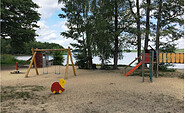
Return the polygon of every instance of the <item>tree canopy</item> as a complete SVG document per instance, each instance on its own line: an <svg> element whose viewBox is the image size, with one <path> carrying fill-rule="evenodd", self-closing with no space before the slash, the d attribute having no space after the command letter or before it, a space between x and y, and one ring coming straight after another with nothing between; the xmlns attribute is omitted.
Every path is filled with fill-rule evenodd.
<svg viewBox="0 0 185 113"><path fill-rule="evenodd" d="M40 14L35 10L40 7L39 6L31 0L1 0L1 38L11 38L11 46L13 47L14 51L15 54L16 52L17 54L18 50L23 49L24 45L23 47L24 42L26 42L33 41L35 36L37 36L35 32L37 30L33 29L36 28L40 27L36 24L39 19L40 21Z"/></svg>

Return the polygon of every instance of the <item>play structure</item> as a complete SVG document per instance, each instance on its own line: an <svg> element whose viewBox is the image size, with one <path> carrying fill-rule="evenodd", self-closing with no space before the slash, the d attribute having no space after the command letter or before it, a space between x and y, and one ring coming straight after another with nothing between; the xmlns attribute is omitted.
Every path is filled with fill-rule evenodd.
<svg viewBox="0 0 185 113"><path fill-rule="evenodd" d="M34 63L35 70L37 75L39 75L38 69L37 68L37 64L40 66L43 66L43 63L41 62L45 61L42 59L43 57L42 55L38 55L37 62L36 60L36 56L37 52L41 52L54 51L67 51L67 62L66 64L65 77L63 78L67 79L68 77L69 60L69 56L71 61L74 74L75 77L76 75L76 73L74 65L72 58L71 51L70 47L67 48L69 49L33 49L32 47L32 55L33 53L31 61L29 65L29 67L25 75L25 77L28 77L32 64ZM55 69L55 74L59 74L60 73L60 69L58 73L57 73ZM48 69L47 72L44 72L44 68L43 70L43 73L48 73ZM47 57L45 57L45 59L46 61L47 59ZM37 63L38 61L40 63ZM48 65L47 63L46 65Z"/></svg>
<svg viewBox="0 0 185 113"><path fill-rule="evenodd" d="M159 67L158 68L159 63L184 63L184 53L159 53L158 55L157 50L156 52L153 48L150 50L144 50L142 54L143 55L141 55L137 58L136 58L127 66L123 69L123 72L124 76L128 76L140 66L142 65L142 80L144 83L144 72L145 68L144 70L146 64L149 64L149 70L150 74L149 72L150 81L153 82L153 78L152 78L154 74L155 71L156 77L158 77L158 73ZM133 68L128 72L126 70L129 66L135 62L138 58L141 58L142 56L142 61L140 62ZM154 68L154 66L156 63L156 68Z"/></svg>

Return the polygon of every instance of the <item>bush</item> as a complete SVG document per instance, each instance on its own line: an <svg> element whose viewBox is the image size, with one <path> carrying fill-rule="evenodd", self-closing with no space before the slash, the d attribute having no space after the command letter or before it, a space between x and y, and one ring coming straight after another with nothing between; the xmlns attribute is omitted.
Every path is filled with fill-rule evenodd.
<svg viewBox="0 0 185 113"><path fill-rule="evenodd" d="M1 65L4 64L2 65L7 64L8 65L12 64L16 64L17 61L19 64L22 64L26 61L21 60L17 60L13 55L8 54L4 54L2 55L1 55L0 59Z"/></svg>
<svg viewBox="0 0 185 113"><path fill-rule="evenodd" d="M63 51L53 51L52 53L53 57L53 61L54 59L53 64L56 65L63 65L64 59L63 55L66 53ZM56 48L52 48L55 49L62 49L59 47L54 47Z"/></svg>

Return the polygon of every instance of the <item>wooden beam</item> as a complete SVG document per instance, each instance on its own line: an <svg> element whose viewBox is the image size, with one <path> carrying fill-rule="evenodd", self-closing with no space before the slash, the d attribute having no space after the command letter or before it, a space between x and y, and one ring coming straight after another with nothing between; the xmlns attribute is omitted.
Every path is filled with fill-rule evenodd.
<svg viewBox="0 0 185 113"><path fill-rule="evenodd" d="M69 62L69 50L71 49L68 49L67 60L66 69L65 73L65 77L63 78L68 79L68 74Z"/></svg>
<svg viewBox="0 0 185 113"><path fill-rule="evenodd" d="M70 48L69 46L69 51L70 59L72 64L74 75L75 77L76 75L76 73L74 65L72 58L71 51L70 52Z"/></svg>
<svg viewBox="0 0 185 113"><path fill-rule="evenodd" d="M68 49L34 49L34 51L68 51Z"/></svg>
<svg viewBox="0 0 185 113"><path fill-rule="evenodd" d="M32 57L32 60L31 61L28 69L25 75L25 77L28 77L29 72L31 68L33 62L35 58L36 53L35 51Z"/></svg>
<svg viewBox="0 0 185 113"><path fill-rule="evenodd" d="M36 61L35 57L34 59L34 64L35 70L37 75L39 75L37 68ZM32 47L32 53L34 56L34 49Z"/></svg>

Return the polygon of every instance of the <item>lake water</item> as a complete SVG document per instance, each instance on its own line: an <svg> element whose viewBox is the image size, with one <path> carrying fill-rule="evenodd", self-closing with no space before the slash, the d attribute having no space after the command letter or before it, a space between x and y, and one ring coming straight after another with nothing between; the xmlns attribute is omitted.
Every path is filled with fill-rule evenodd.
<svg viewBox="0 0 185 113"><path fill-rule="evenodd" d="M120 60L119 58L118 63L120 65L127 65L131 62L137 57L137 53L135 52L131 52L129 53L123 52L124 57L122 57L124 58ZM25 60L25 61L29 59L31 56L15 56L16 59L21 60ZM168 67L171 68L184 69L184 64L174 64L174 67ZM99 58L100 57L94 57L93 59L93 63L96 64L101 64L101 62ZM65 60L63 64L66 65L67 59L67 55L64 55L64 58ZM109 60L111 62L107 64L113 64L113 58ZM137 62L136 60L136 62L131 65L131 66L135 66ZM53 59L53 57L51 56L49 56L49 60ZM75 64L76 60L73 56L73 61ZM69 59L69 64L71 64L71 62Z"/></svg>

